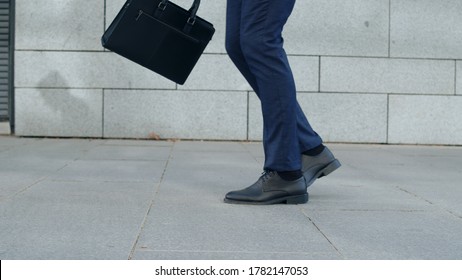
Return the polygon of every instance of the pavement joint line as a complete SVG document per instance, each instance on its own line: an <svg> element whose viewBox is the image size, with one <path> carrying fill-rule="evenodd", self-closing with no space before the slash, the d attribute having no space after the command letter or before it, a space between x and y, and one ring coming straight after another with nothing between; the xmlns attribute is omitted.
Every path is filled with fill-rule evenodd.
<svg viewBox="0 0 462 280"><path fill-rule="evenodd" d="M454 211L443 209L446 211L451 214L460 219L462 219L462 215L452 212Z"/></svg>
<svg viewBox="0 0 462 280"><path fill-rule="evenodd" d="M113 183L128 184L126 183L135 184L140 184L153 183L153 181L152 180L148 181L147 180L131 181L125 181L121 180L119 181L113 180L115 181L109 180L76 180L56 179L51 179L48 181L55 182L72 182L91 183Z"/></svg>
<svg viewBox="0 0 462 280"><path fill-rule="evenodd" d="M418 195L407 190L402 188L403 187L397 186L394 187L401 191L406 193L414 197L426 202L431 205L435 205L434 203L422 197L418 196Z"/></svg>
<svg viewBox="0 0 462 280"><path fill-rule="evenodd" d="M114 184L143 184L152 183L152 181L111 181L105 180L107 181L93 180L88 180L68 179L49 179L48 182L63 183L95 183Z"/></svg>
<svg viewBox="0 0 462 280"><path fill-rule="evenodd" d="M444 208L416 194L404 189L399 186L395 186L397 189L408 194L428 203L433 206L437 207L438 208L442 211L446 212L455 217L459 219L462 219L462 216L459 214L457 214L450 210Z"/></svg>
<svg viewBox="0 0 462 280"><path fill-rule="evenodd" d="M128 162L126 161L137 162L163 162L166 160L158 159L152 159L154 160L146 159L121 159L113 158L107 159L101 158L97 159L85 158L79 158L78 161L123 161Z"/></svg>
<svg viewBox="0 0 462 280"><path fill-rule="evenodd" d="M45 176L38 179L32 183L20 190L16 192L9 196L2 197L0 198L0 202L7 201L5 200L11 199L18 195L25 192L29 189L33 187L35 185L47 179L48 177L49 176Z"/></svg>
<svg viewBox="0 0 462 280"><path fill-rule="evenodd" d="M154 144L147 141L146 142L148 143L130 144L119 144L115 143L103 144L100 146L109 147L115 146L118 147L128 147L147 148L169 148L173 145L163 144ZM142 140L132 140L134 141L144 141ZM127 140L130 141L132 141L131 140Z"/></svg>
<svg viewBox="0 0 462 280"><path fill-rule="evenodd" d="M426 210L422 210L404 209L338 209L337 211L346 212L400 212L407 213L426 212L430 212ZM330 211L328 212L336 211L336 210L335 209L329 210L322 210L316 209L316 211Z"/></svg>
<svg viewBox="0 0 462 280"><path fill-rule="evenodd" d="M345 259L345 257L340 251L326 235L319 227L308 215L301 206L300 209L302 213L311 223L318 231L329 243L334 249L341 257L343 259Z"/></svg>
<svg viewBox="0 0 462 280"><path fill-rule="evenodd" d="M196 253L235 253L256 254L304 254L311 255L313 252L321 254L325 253L325 251L312 251L308 252L300 251L301 252L295 251L245 251L215 250L179 250L163 249L165 250L157 249L152 249L142 248L138 250L141 252L172 252L177 253L181 252Z"/></svg>
<svg viewBox="0 0 462 280"><path fill-rule="evenodd" d="M46 179L50 178L51 174L54 173L58 172L66 167L67 167L70 162L76 161L76 159L74 159L69 162L65 163L64 165L53 171L48 172L48 174L42 177L41 177L29 185L25 187L17 192L12 194L12 195L4 197L5 200L8 199L12 198L16 196L25 192L31 188L35 185L41 182L46 180ZM0 201L4 200L0 198Z"/></svg>
<svg viewBox="0 0 462 280"><path fill-rule="evenodd" d="M56 182L69 183L80 183L85 182L87 181L80 180L60 179L51 179L48 181L52 182Z"/></svg>
<svg viewBox="0 0 462 280"><path fill-rule="evenodd" d="M0 201L12 198L20 194L25 192L29 189L33 187L35 185L49 178L54 173L56 173L60 171L69 165L69 164L78 160L78 157L72 159L67 162L62 166L53 171L49 171L47 175L41 177L29 185L25 187L17 192L12 194L12 195L1 198L0 197ZM13 150L17 147L25 146L29 144L30 143L24 143L11 149L12 150Z"/></svg>
<svg viewBox="0 0 462 280"><path fill-rule="evenodd" d="M161 176L159 182L158 182L152 197L151 202L145 215L142 222L137 235L135 241L129 254L128 259L129 260L133 259L134 254L140 238L145 226L148 217L155 203L155 198L156 198L162 184L169 164L172 157L175 144L174 144L170 147L170 151L168 159L167 159Z"/></svg>

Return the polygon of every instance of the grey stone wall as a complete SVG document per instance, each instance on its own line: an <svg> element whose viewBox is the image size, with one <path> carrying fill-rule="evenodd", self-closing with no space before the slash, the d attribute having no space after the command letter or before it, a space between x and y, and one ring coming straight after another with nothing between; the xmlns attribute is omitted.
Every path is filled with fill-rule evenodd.
<svg viewBox="0 0 462 280"><path fill-rule="evenodd" d="M154 133L163 138L248 140L261 140L262 122L258 100L225 54L224 43L226 0L203 0L199 15L214 23L217 32L185 85L179 86L139 66L103 49L100 44L100 37L123 4L125 0L16 0L15 104L16 135L137 138L147 138ZM313 126L326 141L341 142L444 144L462 144L462 0L298 0L294 11L284 31L285 44L297 83L299 101ZM187 7L193 0L172 0L177 4Z"/></svg>

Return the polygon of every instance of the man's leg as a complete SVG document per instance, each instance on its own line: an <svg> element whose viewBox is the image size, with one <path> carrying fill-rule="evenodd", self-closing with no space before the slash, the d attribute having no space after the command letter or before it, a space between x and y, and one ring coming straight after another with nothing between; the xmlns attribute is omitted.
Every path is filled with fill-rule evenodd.
<svg viewBox="0 0 462 280"><path fill-rule="evenodd" d="M260 93L255 76L250 70L241 48L241 30L242 8L242 3L247 0L228 0L227 5L226 41L226 48L230 58L260 99ZM314 131L306 118L301 108L297 102L296 110L297 120L298 137L300 149L300 153L313 148L321 144L322 141L318 134Z"/></svg>
<svg viewBox="0 0 462 280"><path fill-rule="evenodd" d="M282 30L295 4L295 0L242 0L242 5L240 37L241 49L251 73L255 76L261 102L264 125L264 130L265 170L281 171L295 171L301 169L301 148L299 144L297 129L297 105L295 84L288 60L283 47Z"/></svg>
<svg viewBox="0 0 462 280"><path fill-rule="evenodd" d="M282 29L293 8L295 0L228 0L228 11L226 47L230 57L261 99L264 124L265 173L258 181L246 189L231 192L226 195L225 201L229 203L240 203L259 204L288 203L295 204L308 202L308 197L306 180L301 174L301 153L308 149L319 147L322 142L321 138L312 130L296 99L296 92L293 77L283 46L283 41L281 35ZM315 159L309 163L311 167L319 165Z"/></svg>
<svg viewBox="0 0 462 280"><path fill-rule="evenodd" d="M281 30L291 12L295 0L242 0L240 18L239 40L242 55L236 64L244 75L250 75L254 87L261 100L264 125L265 174L255 183L246 189L229 192L224 200L229 203L264 204L284 203L293 204L304 203L308 201L306 182L301 171L301 156L297 130L297 105L294 80L282 45ZM247 67L242 67L244 60Z"/></svg>
<svg viewBox="0 0 462 280"><path fill-rule="evenodd" d="M242 4L244 0L227 0L226 31L225 47L230 58L235 65L244 77L255 92L259 92L255 76L251 72L248 65L242 52L241 45L241 34L240 34L242 15Z"/></svg>

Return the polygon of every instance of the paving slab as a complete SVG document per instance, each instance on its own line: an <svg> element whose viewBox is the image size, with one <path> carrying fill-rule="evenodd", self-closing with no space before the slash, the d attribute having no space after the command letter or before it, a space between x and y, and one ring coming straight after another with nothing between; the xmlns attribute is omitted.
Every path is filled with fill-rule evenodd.
<svg viewBox="0 0 462 280"><path fill-rule="evenodd" d="M56 182L45 180L12 199L0 202L0 240L0 259L127 259L135 241L141 224L152 198L154 187L152 183L57 182Z"/></svg>
<svg viewBox="0 0 462 280"><path fill-rule="evenodd" d="M0 152L0 198L8 197L24 190L36 183L52 175L83 155L91 148L102 143L104 141L80 139L51 139L29 138L0 137L0 147L8 147L2 152Z"/></svg>
<svg viewBox="0 0 462 280"><path fill-rule="evenodd" d="M462 243L460 236L462 229L461 219L441 211L319 211L305 212L339 251L348 259L458 259L462 259Z"/></svg>
<svg viewBox="0 0 462 280"><path fill-rule="evenodd" d="M260 207L227 205L218 200L206 197L201 201L183 200L163 198L155 202L137 245L137 249L156 251L184 251L194 253L199 253L204 251L221 252L231 252L235 254L250 253L262 255L269 253L276 255L282 253L302 254L308 252L323 253L332 257L342 257L338 253L317 229L301 212L299 206Z"/></svg>
<svg viewBox="0 0 462 280"><path fill-rule="evenodd" d="M392 186L384 185L358 185L342 183L333 179L328 181L318 180L314 185L309 188L310 199L309 203L300 206L308 211L331 211L335 210L350 211L424 211L435 208L430 202L417 197L403 190Z"/></svg>
<svg viewBox="0 0 462 280"><path fill-rule="evenodd" d="M343 165L341 169L332 174L326 183L323 179L317 181L312 188L312 195L316 195L317 185L332 188L328 185L343 186L358 186L364 189L377 188L373 193L378 197L370 202L379 206L390 201L396 191L402 192L403 197L397 201L401 204L413 205L408 200L416 200L457 213L461 217L462 209L459 202L462 198L462 191L459 186L462 179L462 170L461 165L462 151L461 147L376 146L360 147L336 145L334 149ZM348 150L356 147L356 151ZM359 199L359 201L365 202L367 200ZM349 199L342 202L353 201ZM339 190L339 193L346 193ZM358 194L360 198L362 194Z"/></svg>
<svg viewBox="0 0 462 280"><path fill-rule="evenodd" d="M299 258L308 251L332 258L341 257L302 213L299 206L281 206L259 207L223 204L224 196L228 191L245 187L257 180L261 168L249 153L242 151L238 144L229 146L237 152L216 152L204 151L198 152L174 151L166 172L142 231L133 258L141 258L161 256L163 252L169 252L165 255L177 258L181 255L197 258L225 258L226 252L229 256L261 258L267 259L278 256L278 258Z"/></svg>

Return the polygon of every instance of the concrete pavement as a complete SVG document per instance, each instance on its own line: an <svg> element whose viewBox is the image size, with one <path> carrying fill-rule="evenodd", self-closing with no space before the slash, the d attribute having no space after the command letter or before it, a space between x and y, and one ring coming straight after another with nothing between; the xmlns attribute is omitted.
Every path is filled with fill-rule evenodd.
<svg viewBox="0 0 462 280"><path fill-rule="evenodd" d="M317 181L309 189L310 201L303 205L246 206L225 204L221 201L226 191L243 188L254 182L261 172L263 157L261 143L228 142L59 139L21 138L0 136L0 259L324 259L462 259L462 147L329 144L331 149L343 164L342 168L328 176Z"/></svg>

